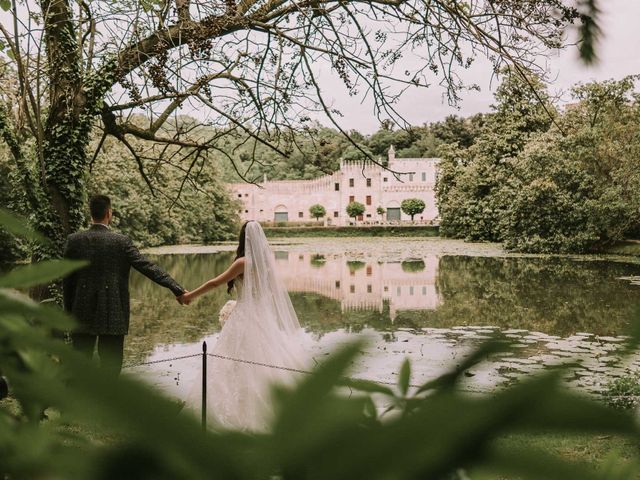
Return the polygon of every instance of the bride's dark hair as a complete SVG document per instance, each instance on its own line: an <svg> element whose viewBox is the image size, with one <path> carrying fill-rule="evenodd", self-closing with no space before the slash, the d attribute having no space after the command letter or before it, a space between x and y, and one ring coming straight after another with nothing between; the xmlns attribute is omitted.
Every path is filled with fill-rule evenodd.
<svg viewBox="0 0 640 480"><path fill-rule="evenodd" d="M236 256L234 261L245 256L245 239L246 225L250 222L246 221L242 226L239 235L239 243L236 252ZM226 293L231 294L231 292L234 287L234 278L227 283L228 288Z"/></svg>

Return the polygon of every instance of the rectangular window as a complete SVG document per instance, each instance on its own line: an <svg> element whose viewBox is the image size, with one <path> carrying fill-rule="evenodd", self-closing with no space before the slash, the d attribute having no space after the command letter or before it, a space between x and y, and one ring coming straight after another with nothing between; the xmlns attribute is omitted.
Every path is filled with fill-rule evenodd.
<svg viewBox="0 0 640 480"><path fill-rule="evenodd" d="M384 181L386 183L388 180L387 176L386 178L385 176L383 179L383 183Z"/></svg>
<svg viewBox="0 0 640 480"><path fill-rule="evenodd" d="M355 293L355 285L350 285L350 293Z"/></svg>
<svg viewBox="0 0 640 480"><path fill-rule="evenodd" d="M367 178L366 181L366 185L367 187L371 187L372 183L372 182L371 178Z"/></svg>
<svg viewBox="0 0 640 480"><path fill-rule="evenodd" d="M299 212L298 215L299 218L303 218L303 212Z"/></svg>
<svg viewBox="0 0 640 480"><path fill-rule="evenodd" d="M340 185L339 183L335 183L334 185L334 189L335 191L339 191L340 189Z"/></svg>
<svg viewBox="0 0 640 480"><path fill-rule="evenodd" d="M372 267L371 265L367 265L366 268L366 274L367 276L371 276L372 274Z"/></svg>
<svg viewBox="0 0 640 480"><path fill-rule="evenodd" d="M333 217L336 218L338 218L339 214L339 212L338 211L334 211L333 213Z"/></svg>
<svg viewBox="0 0 640 480"><path fill-rule="evenodd" d="M355 179L351 178L349 180L349 185L350 187L354 187L354 180Z"/></svg>
<svg viewBox="0 0 640 480"><path fill-rule="evenodd" d="M412 174L413 173L409 174L409 181L412 182L413 180L414 175Z"/></svg>
<svg viewBox="0 0 640 480"><path fill-rule="evenodd" d="M371 218L371 214L366 214L366 218Z"/></svg>
<svg viewBox="0 0 640 480"><path fill-rule="evenodd" d="M238 198L242 198L242 194L238 194Z"/></svg>
<svg viewBox="0 0 640 480"><path fill-rule="evenodd" d="M369 195L367 195L366 198L366 205L371 205L372 203L371 204L372 200L372 197Z"/></svg>
<svg viewBox="0 0 640 480"><path fill-rule="evenodd" d="M349 203L351 203L355 201L355 196L350 196L349 199Z"/></svg>
<svg viewBox="0 0 640 480"><path fill-rule="evenodd" d="M426 172L422 172L422 181L425 182L426 180Z"/></svg>
<svg viewBox="0 0 640 480"><path fill-rule="evenodd" d="M340 281L335 281L335 287L336 289L340 289Z"/></svg>
<svg viewBox="0 0 640 480"><path fill-rule="evenodd" d="M367 293L372 293L372 285L368 284L370 285L367 285Z"/></svg>
<svg viewBox="0 0 640 480"><path fill-rule="evenodd" d="M401 209L396 207L390 207L386 209L387 221L400 221L401 219Z"/></svg>

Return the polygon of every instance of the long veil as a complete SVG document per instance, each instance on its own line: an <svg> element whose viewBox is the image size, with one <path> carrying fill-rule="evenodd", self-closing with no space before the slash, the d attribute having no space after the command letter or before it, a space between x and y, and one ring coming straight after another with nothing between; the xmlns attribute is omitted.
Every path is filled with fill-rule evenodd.
<svg viewBox="0 0 640 480"><path fill-rule="evenodd" d="M259 223L252 221L247 224L245 232L245 263L243 279L236 279L238 298L236 306L225 323L210 358L207 380L207 399L208 421L211 427L258 431L266 429L273 413L271 388L274 383L289 384L295 381L294 373L277 367L294 368L304 368L307 363L302 341L302 330L286 289L277 274L273 253L270 248L263 230ZM187 398L187 406L198 412L201 395L201 389L197 381ZM229 358L244 360L249 363L233 361Z"/></svg>
<svg viewBox="0 0 640 480"><path fill-rule="evenodd" d="M258 222L251 221L246 224L245 255L245 269L243 285L244 291L242 301L248 303L256 312L261 312L260 321L266 327L276 329L287 334L294 335L300 332L300 325L286 288L277 274L274 257L262 228Z"/></svg>

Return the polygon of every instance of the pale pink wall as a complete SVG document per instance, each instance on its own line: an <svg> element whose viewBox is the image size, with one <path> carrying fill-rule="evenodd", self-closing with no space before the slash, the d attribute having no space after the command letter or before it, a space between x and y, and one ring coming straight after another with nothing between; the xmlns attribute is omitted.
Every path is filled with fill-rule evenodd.
<svg viewBox="0 0 640 480"><path fill-rule="evenodd" d="M366 210L362 221L373 223L382 219L376 212L378 206L386 208L397 206L406 198L419 198L425 201L426 207L423 213L414 217L417 223L433 222L438 216L434 190L437 171L438 159L432 158L410 159L396 159L394 153L390 151L388 167L391 171L386 170L370 162L342 162L339 172L312 180L282 181L267 181L257 185L242 183L230 184L231 196L243 202L243 208L238 212L243 220L273 221L277 210L287 210L289 222L312 221L309 210L312 205L319 204L325 207L328 216L323 221L335 225L348 225L351 220L347 215L345 210L351 198L365 205ZM409 221L410 217L402 213L401 221ZM371 197L371 205L366 205L367 196ZM339 184L339 191L335 190L335 183ZM366 185L370 178L370 186ZM334 211L339 215L336 219ZM400 173L397 177L393 172ZM352 187L349 180L353 180Z"/></svg>

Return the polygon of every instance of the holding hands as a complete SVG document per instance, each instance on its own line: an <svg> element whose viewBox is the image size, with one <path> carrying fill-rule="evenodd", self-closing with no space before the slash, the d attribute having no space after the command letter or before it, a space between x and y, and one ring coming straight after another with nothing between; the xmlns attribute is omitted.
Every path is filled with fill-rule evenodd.
<svg viewBox="0 0 640 480"><path fill-rule="evenodd" d="M181 305L189 305L191 302L193 298L190 296L190 292L189 291L185 291L182 295L178 296L176 296L176 301Z"/></svg>

